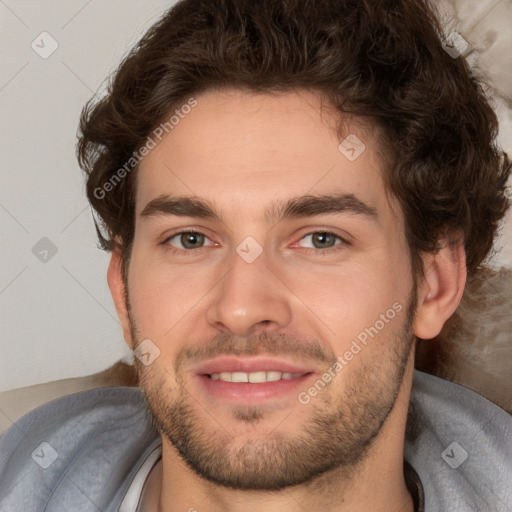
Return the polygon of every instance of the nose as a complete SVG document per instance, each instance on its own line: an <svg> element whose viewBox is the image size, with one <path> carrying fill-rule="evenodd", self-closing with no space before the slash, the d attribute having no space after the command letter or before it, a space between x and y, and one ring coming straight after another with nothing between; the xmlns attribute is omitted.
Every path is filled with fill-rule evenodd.
<svg viewBox="0 0 512 512"><path fill-rule="evenodd" d="M292 315L288 288L284 285L276 275L276 271L271 269L271 264L264 251L255 261L248 263L235 252L230 259L231 266L229 271L214 290L212 300L208 307L206 314L208 323L223 333L241 336L247 336L259 331L271 332L280 330L290 323Z"/></svg>

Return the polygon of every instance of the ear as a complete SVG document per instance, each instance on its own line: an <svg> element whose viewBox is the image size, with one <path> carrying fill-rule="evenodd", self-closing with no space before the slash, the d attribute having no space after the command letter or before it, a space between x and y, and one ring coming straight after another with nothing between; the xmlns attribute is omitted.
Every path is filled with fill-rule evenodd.
<svg viewBox="0 0 512 512"><path fill-rule="evenodd" d="M465 251L462 243L455 245L447 243L440 251L434 254L431 253L424 255L424 278L419 288L417 310L414 323L414 332L419 339L431 339L439 334L444 324L456 310L462 298L465 286L467 274Z"/></svg>
<svg viewBox="0 0 512 512"><path fill-rule="evenodd" d="M130 325L126 301L126 292L121 273L122 264L121 251L117 245L112 252L107 274L107 279L108 283L122 328L125 341L130 348L133 348L133 342L131 335Z"/></svg>

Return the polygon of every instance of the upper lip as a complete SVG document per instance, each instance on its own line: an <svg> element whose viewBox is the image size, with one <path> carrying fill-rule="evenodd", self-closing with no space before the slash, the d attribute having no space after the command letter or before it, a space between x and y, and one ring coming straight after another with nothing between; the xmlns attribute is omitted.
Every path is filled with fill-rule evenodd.
<svg viewBox="0 0 512 512"><path fill-rule="evenodd" d="M202 375L209 375L216 373L229 372L227 373L238 372L251 373L265 371L275 371L283 373L303 374L316 372L312 367L302 366L287 361L266 357L247 357L243 358L234 356L225 356L212 359L202 364L195 369L195 373Z"/></svg>

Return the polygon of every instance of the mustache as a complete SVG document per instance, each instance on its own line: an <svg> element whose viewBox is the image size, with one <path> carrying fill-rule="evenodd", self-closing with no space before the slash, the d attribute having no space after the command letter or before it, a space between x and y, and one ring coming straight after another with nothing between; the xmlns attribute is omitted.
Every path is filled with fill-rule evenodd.
<svg viewBox="0 0 512 512"><path fill-rule="evenodd" d="M179 352L175 362L175 371L190 363L211 359L220 356L249 356L266 355L290 357L303 360L314 361L321 364L332 365L337 359L334 352L316 339L301 339L293 335L281 333L256 333L246 337L229 335L224 333L220 333L212 339L207 340L188 346Z"/></svg>

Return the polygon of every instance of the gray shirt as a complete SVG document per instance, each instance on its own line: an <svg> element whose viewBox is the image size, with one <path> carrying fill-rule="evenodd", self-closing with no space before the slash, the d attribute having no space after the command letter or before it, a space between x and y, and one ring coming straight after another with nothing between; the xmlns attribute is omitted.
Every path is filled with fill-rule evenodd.
<svg viewBox="0 0 512 512"><path fill-rule="evenodd" d="M135 510L145 478L159 455L161 440L148 415L144 397L139 388L115 387L85 391L54 400L30 412L10 427L0 438L0 512L114 512ZM418 413L418 432L408 431L404 453L406 464L412 468L425 512L512 512L512 417L495 405L469 389L415 370L411 407Z"/></svg>

